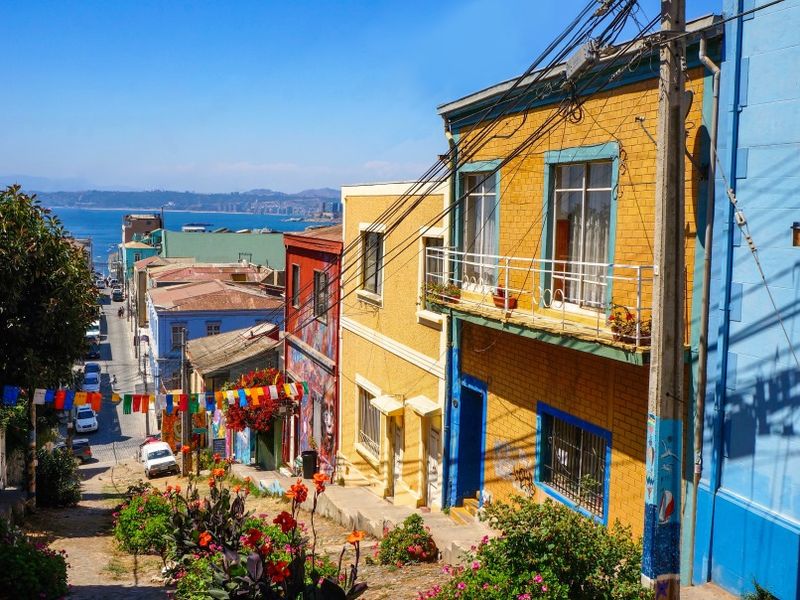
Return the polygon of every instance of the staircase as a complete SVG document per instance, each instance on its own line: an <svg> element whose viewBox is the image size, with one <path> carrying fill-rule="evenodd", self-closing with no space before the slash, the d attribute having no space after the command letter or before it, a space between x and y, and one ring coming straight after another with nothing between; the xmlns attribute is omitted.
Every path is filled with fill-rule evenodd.
<svg viewBox="0 0 800 600"><path fill-rule="evenodd" d="M478 498L464 498L462 506L451 507L449 511L449 516L456 524L463 525L474 523L477 521L477 517L480 506Z"/></svg>

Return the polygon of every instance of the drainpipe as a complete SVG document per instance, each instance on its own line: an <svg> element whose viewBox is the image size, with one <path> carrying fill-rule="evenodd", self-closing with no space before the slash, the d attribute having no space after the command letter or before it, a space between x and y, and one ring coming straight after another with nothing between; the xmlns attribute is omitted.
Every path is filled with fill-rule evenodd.
<svg viewBox="0 0 800 600"><path fill-rule="evenodd" d="M457 344L455 326L451 309L446 321L447 338L446 343L445 386L445 393L442 426L442 440L443 444L441 490L441 507L445 508L448 504L450 453L450 422L452 395L452 383L454 379L453 368L453 346ZM445 134L449 144L450 158L449 184L450 192L450 203L455 202L455 183L457 160L457 146L445 117ZM453 211L451 211L448 218L451 235L448 238L448 242L451 246L453 242L454 222ZM448 271L451 265L446 265Z"/></svg>
<svg viewBox="0 0 800 600"><path fill-rule="evenodd" d="M707 377L708 332L709 322L710 286L714 216L718 118L719 106L720 68L707 56L707 40L701 37L699 51L699 61L713 74L713 103L709 136L710 142L709 165L707 177L706 218L704 241L704 255L700 329L698 351L698 373L695 402L694 437L694 461L692 497L692 511L690 520L688 577L690 586L693 580L693 568L694 562L698 488L702 473L703 431Z"/></svg>

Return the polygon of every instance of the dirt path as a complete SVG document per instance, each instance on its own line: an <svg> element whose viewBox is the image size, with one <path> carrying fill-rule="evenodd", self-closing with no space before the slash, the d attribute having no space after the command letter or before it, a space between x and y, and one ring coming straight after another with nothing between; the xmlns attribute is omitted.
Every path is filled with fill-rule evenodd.
<svg viewBox="0 0 800 600"><path fill-rule="evenodd" d="M163 588L154 578L159 574L161 566L160 558L149 556L135 558L118 550L111 534L112 510L130 481L139 477L128 464L113 466L88 465L80 469L84 482L83 500L75 507L60 509L41 509L27 519L26 528L30 533L47 541L53 549L65 549L68 556L68 579L72 592L70 597L79 600L100 599L129 600L167 598Z"/></svg>
<svg viewBox="0 0 800 600"><path fill-rule="evenodd" d="M168 598L167 591L160 582L161 559L151 556L133 557L119 550L112 536L112 511L129 485L142 479L141 467L132 461L114 466L87 465L79 469L84 481L83 498L76 507L61 509L42 509L27 519L26 528L31 535L38 537L57 550L64 549L68 553L69 577L73 600L135 600ZM365 564L364 558L374 552L377 542L372 539L364 542L359 580L367 582L369 590L361 597L366 600L414 600L419 590L425 590L444 579L440 564L413 565L402 568ZM328 554L335 562L350 531L325 518L316 518L317 552ZM246 508L257 514L276 515L290 506L282 500L268 497L249 497ZM186 480L176 477L154 479L153 484L160 488L179 483L186 488ZM300 521L310 530L310 513L301 513ZM349 551L345 559L346 566L353 557Z"/></svg>

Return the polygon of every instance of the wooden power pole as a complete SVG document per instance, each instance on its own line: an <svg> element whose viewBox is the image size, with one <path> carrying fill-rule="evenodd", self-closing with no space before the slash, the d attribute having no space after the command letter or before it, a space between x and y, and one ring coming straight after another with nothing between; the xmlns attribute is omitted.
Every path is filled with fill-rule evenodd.
<svg viewBox="0 0 800 600"><path fill-rule="evenodd" d="M685 46L682 34L685 30L685 0L661 0L660 93L657 139L654 256L653 311L647 427L644 550L642 564L642 582L654 588L657 600L680 598L680 558L682 446L682 407L684 396L684 225L685 219L684 174L685 132L684 119L684 74L682 69Z"/></svg>
<svg viewBox="0 0 800 600"><path fill-rule="evenodd" d="M188 394L187 387L186 358L186 329L183 328L181 338L181 357L180 362L181 384L181 394ZM181 413L181 430L182 446L186 446L191 444L191 435L192 421L190 411L188 408ZM191 467L191 452L183 452L183 448L181 448L182 460L182 476L188 477Z"/></svg>

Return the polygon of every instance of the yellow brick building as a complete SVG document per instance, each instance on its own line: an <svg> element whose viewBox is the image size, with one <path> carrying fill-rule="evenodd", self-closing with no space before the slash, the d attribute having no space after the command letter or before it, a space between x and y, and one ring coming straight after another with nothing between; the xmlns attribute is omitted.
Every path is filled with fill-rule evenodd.
<svg viewBox="0 0 800 600"><path fill-rule="evenodd" d="M400 505L441 507L442 413L445 391L447 317L425 309L421 291L426 280L442 277L443 263L435 259L425 260L427 248L444 248L450 243L443 213L450 204L449 185L445 182L424 187L425 195L408 196L409 182L342 187L344 246L342 273L340 390L340 447L337 470L350 485L365 485ZM418 205L395 229L387 229L384 212L399 202Z"/></svg>
<svg viewBox="0 0 800 600"><path fill-rule="evenodd" d="M641 535L643 519L653 251L657 116L659 97L657 59L649 66L646 59L549 128L544 126L563 102L559 91L549 99L532 99L543 86L502 105L508 82L439 107L456 151L455 160L452 250L429 249L428 256L445 256L454 292L428 295L427 306L450 316L452 345L446 422L444 503L451 506L505 499L516 493L555 498L606 524L618 519ZM686 307L690 307L697 227L695 213L702 167L685 159L686 222ZM686 118L687 148L698 156L705 82L695 46L690 52L687 88L693 94ZM479 122L487 107L500 100L500 107L525 107L502 118ZM561 72L541 81L540 85L560 89ZM526 149L510 161L506 159L527 140Z"/></svg>

